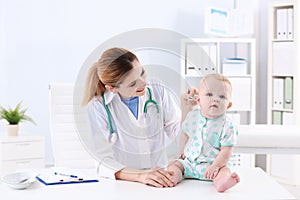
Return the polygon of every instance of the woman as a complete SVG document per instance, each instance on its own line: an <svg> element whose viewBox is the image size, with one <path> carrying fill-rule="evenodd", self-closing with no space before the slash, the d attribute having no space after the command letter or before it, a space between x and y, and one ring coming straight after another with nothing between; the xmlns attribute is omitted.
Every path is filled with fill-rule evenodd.
<svg viewBox="0 0 300 200"><path fill-rule="evenodd" d="M100 163L99 168L99 172L101 176L123 180L138 182L157 187L170 187L174 186L174 181L172 177L172 173L163 169L168 163L166 148L168 144L168 140L172 141L178 138L180 127L180 110L170 92L160 84L154 83L147 84L145 70L140 64L138 58L131 52L125 49L119 48L111 48L104 52L98 62L93 65L90 70L87 78L86 87L83 105L87 105L87 109L95 144L95 151Z"/></svg>

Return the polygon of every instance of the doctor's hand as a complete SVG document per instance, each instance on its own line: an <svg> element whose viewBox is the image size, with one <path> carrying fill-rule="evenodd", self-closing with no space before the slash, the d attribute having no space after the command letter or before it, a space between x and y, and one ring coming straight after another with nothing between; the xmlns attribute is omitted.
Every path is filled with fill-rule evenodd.
<svg viewBox="0 0 300 200"><path fill-rule="evenodd" d="M140 182L142 182L142 183L156 187L173 187L175 186L174 181L172 177L173 173L165 170L161 168L157 167L156 167L149 170L145 171L145 173L141 173L140 176Z"/></svg>
<svg viewBox="0 0 300 200"><path fill-rule="evenodd" d="M182 117L182 121L184 120L187 113L192 110L192 109L196 104L197 106L198 90L199 89L192 87L187 89L189 90L184 94L181 95L181 105Z"/></svg>

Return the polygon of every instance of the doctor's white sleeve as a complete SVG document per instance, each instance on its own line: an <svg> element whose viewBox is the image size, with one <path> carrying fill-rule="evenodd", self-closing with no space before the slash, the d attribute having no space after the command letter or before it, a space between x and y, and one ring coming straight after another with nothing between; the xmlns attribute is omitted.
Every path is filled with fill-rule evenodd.
<svg viewBox="0 0 300 200"><path fill-rule="evenodd" d="M163 109L162 109L164 113L164 129L170 139L174 141L178 146L179 144L181 129L180 125L181 117L180 103L179 101L174 94L170 92L166 89L164 89L163 98Z"/></svg>
<svg viewBox="0 0 300 200"><path fill-rule="evenodd" d="M100 101L95 98L87 105L87 111L92 134L93 145L91 149L94 157L98 160L98 166L97 170L99 176L107 178L115 179L115 173L120 170L124 168L125 166L121 164L114 159L112 145L109 141L110 134L109 125L108 121L107 114L103 105Z"/></svg>

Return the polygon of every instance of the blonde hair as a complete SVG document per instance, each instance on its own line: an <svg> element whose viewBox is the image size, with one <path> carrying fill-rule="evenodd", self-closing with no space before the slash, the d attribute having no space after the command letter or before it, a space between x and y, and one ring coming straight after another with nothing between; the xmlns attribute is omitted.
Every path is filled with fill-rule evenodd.
<svg viewBox="0 0 300 200"><path fill-rule="evenodd" d="M121 48L112 48L107 50L103 53L98 61L92 65L88 72L86 80L84 97L82 103L83 106L87 104L93 97L97 96L101 96L106 90L105 85L109 85L113 87L118 87L118 85L130 70L134 67L133 64L134 61L139 61L135 54L125 49Z"/></svg>
<svg viewBox="0 0 300 200"><path fill-rule="evenodd" d="M230 97L232 93L232 87L231 83L227 77L221 74L213 73L211 74L209 74L203 77L200 82L199 85L199 86L205 82L207 80L211 78L216 79L214 80L218 80L222 82L227 83L229 87L226 88L229 90Z"/></svg>

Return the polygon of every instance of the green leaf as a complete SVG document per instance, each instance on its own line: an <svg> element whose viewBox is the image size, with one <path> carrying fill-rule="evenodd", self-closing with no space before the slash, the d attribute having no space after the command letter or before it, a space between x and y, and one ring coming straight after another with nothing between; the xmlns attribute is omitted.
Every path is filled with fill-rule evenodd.
<svg viewBox="0 0 300 200"><path fill-rule="evenodd" d="M4 107L0 105L0 119L2 119L6 120L9 124L13 125L18 124L23 121L28 121L34 124L35 124L34 120L32 118L25 114L27 110L27 108L22 108L22 102L19 102L15 108L13 109L9 107L8 108L4 108Z"/></svg>

